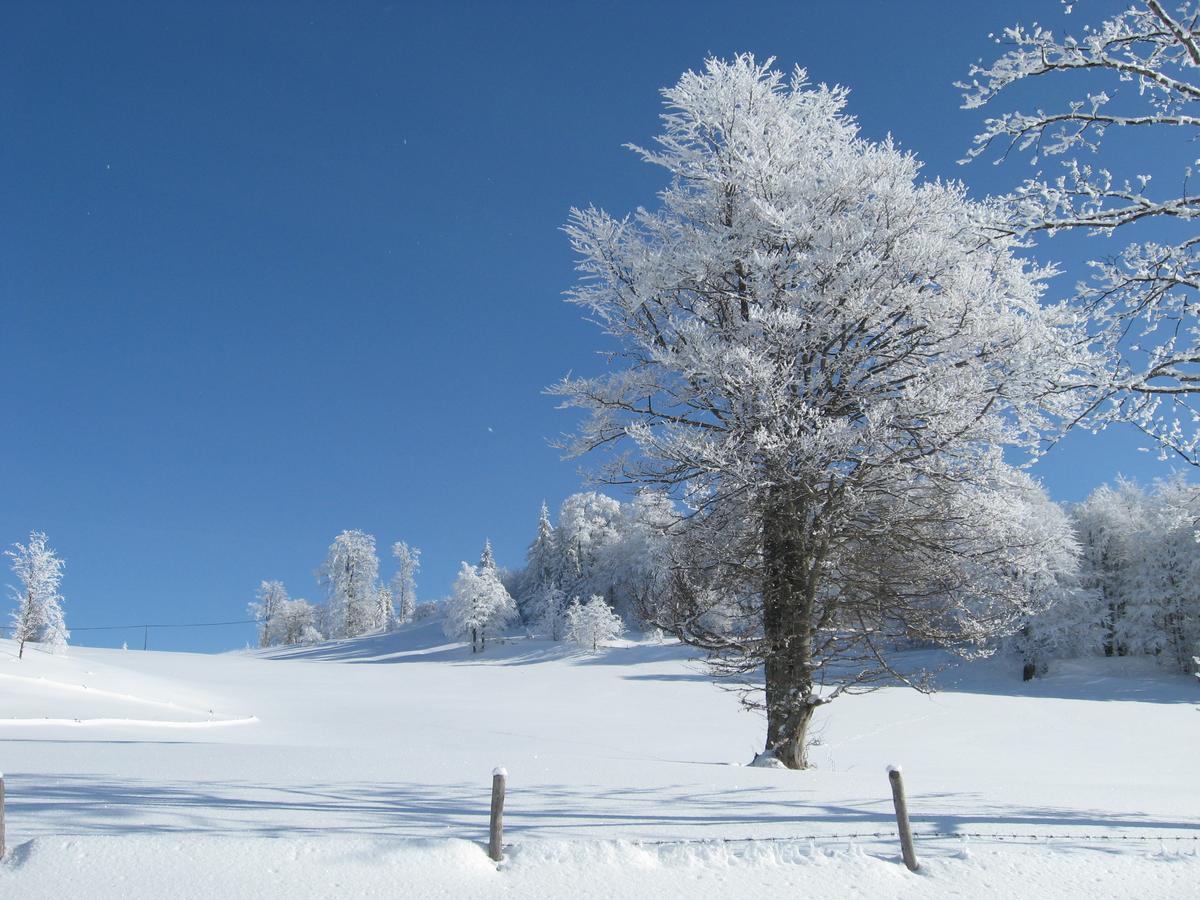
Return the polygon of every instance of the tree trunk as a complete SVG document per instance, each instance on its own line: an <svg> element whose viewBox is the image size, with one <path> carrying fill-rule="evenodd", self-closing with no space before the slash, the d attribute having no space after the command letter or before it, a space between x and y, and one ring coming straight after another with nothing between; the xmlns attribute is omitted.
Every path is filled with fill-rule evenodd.
<svg viewBox="0 0 1200 900"><path fill-rule="evenodd" d="M813 617L818 559L810 535L803 504L785 494L771 498L763 522L763 617L765 648L764 661L767 722L766 749L790 769L807 769L806 746L807 730L814 710L820 702L813 694Z"/></svg>

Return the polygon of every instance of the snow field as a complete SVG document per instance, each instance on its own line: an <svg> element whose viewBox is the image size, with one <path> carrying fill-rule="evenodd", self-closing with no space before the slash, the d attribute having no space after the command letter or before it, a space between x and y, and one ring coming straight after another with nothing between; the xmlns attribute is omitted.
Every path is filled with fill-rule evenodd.
<svg viewBox="0 0 1200 900"><path fill-rule="evenodd" d="M0 720L0 770L6 772L9 858L0 867L0 897L250 897L405 896L758 897L783 889L843 897L1034 896L1095 896L1191 897L1200 881L1197 841L1172 839L1200 835L1200 782L1195 771L1200 692L1188 679L1107 659L1059 666L1048 677L1025 685L1012 661L992 660L947 670L942 692L929 697L899 688L843 699L819 712L814 770L801 773L745 766L760 747L762 722L709 682L684 647L625 641L594 656L557 644L517 640L476 653L444 638L435 620L386 635L292 650L213 656L72 648L59 657L0 645L1 705L25 721ZM922 873L904 870L895 838L825 839L821 835L892 832L894 821L885 766L902 763ZM498 872L485 853L492 771L501 765L509 771L505 815L507 858ZM932 832L1060 834L1061 842L1003 842L920 838ZM1125 836L1139 840L1103 843L1080 835Z"/></svg>

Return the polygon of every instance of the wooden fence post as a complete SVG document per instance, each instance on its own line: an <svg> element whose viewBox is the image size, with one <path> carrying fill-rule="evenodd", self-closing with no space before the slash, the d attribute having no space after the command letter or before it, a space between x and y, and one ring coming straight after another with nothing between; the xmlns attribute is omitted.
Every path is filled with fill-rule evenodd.
<svg viewBox="0 0 1200 900"><path fill-rule="evenodd" d="M888 770L895 810L904 863L909 870L914 872L918 871L919 867L914 848L900 766L889 766Z"/></svg>
<svg viewBox="0 0 1200 900"><path fill-rule="evenodd" d="M498 767L493 770L489 842L489 855L492 860L498 862L503 858L502 842L503 836L503 811L505 796L507 772L503 767Z"/></svg>

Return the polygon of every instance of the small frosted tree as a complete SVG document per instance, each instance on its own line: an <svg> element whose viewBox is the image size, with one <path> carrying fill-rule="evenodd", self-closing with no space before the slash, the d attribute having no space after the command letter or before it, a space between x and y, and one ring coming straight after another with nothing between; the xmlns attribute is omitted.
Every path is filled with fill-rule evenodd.
<svg viewBox="0 0 1200 900"><path fill-rule="evenodd" d="M554 641L562 640L566 634L568 605L563 591L554 587L549 587L544 589L537 601L537 607L539 612L536 624L536 635Z"/></svg>
<svg viewBox="0 0 1200 900"><path fill-rule="evenodd" d="M567 635L569 640L584 647L590 647L592 652L596 652L600 644L613 640L625 630L620 618L609 606L602 596L593 595L586 604L580 604L578 598L574 599L566 613Z"/></svg>
<svg viewBox="0 0 1200 900"><path fill-rule="evenodd" d="M385 631L390 632L395 630L397 623L397 616L394 604L394 596L392 591L387 585L378 585L376 595L376 620Z"/></svg>
<svg viewBox="0 0 1200 900"><path fill-rule="evenodd" d="M332 638L354 637L384 626L386 622L380 616L378 585L379 564L373 536L357 530L350 530L340 533L331 545L326 559L318 573L319 581L324 584L328 593L327 613L329 629L328 636Z"/></svg>
<svg viewBox="0 0 1200 900"><path fill-rule="evenodd" d="M47 537L43 532L31 532L28 545L14 543L14 549L4 552L12 561L11 567L19 582L19 587L9 587L18 608L11 615L13 638L19 642L19 658L23 657L24 645L29 641L46 644L53 649L66 645L69 637L62 608L63 599L59 591L65 561L46 545Z"/></svg>
<svg viewBox="0 0 1200 900"><path fill-rule="evenodd" d="M270 581L264 580L260 584L255 600L248 607L250 613L259 624L259 647L268 647L280 643L280 626L279 615L282 605L289 600L285 587L281 581Z"/></svg>
<svg viewBox="0 0 1200 900"><path fill-rule="evenodd" d="M392 582L392 589L398 608L398 618L400 623L406 623L413 619L416 606L416 591L415 576L419 572L421 551L410 547L405 541L398 541L393 545L392 552L397 562L397 569Z"/></svg>
<svg viewBox="0 0 1200 900"><path fill-rule="evenodd" d="M296 599L282 601L278 614L278 623L279 643L286 645L304 645L318 643L324 639L317 627L315 607L305 599Z"/></svg>
<svg viewBox="0 0 1200 900"><path fill-rule="evenodd" d="M516 618L516 605L498 577L494 567L476 566L463 562L451 596L447 602L444 630L448 637L470 637L473 652L480 652L486 647L486 637L509 625Z"/></svg>

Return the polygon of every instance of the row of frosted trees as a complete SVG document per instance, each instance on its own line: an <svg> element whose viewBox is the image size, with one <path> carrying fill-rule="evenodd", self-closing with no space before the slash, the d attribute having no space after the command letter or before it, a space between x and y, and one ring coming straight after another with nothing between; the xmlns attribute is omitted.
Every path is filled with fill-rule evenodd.
<svg viewBox="0 0 1200 900"><path fill-rule="evenodd" d="M1028 677L1040 673L1052 659L1091 655L1150 656L1170 668L1191 672L1200 653L1200 546L1196 524L1200 511L1200 488L1178 477L1156 483L1149 491L1125 479L1098 489L1084 502L1064 511L1030 482L1026 537L1041 546L1058 548L1041 556L1042 610L1029 616L1011 642L1025 657ZM505 629L517 627L540 639L573 641L593 649L621 633L626 625L671 627L672 564L678 564L679 542L669 547L667 534L682 525L677 510L664 495L647 491L624 503L595 491L571 495L561 504L556 525L544 503L522 568L510 571L498 567L488 542L477 564L463 563L449 598L422 608L443 614L446 635L468 640L476 652ZM336 537L318 574L328 598L321 606L289 598L281 582L263 582L252 609L261 625L261 645L301 644L391 630L417 612L415 584L421 553L400 541L391 548L397 568L389 586L381 583L373 536L349 530Z"/></svg>
<svg viewBox="0 0 1200 900"><path fill-rule="evenodd" d="M373 632L394 630L398 625L413 619L417 612L415 577L420 567L420 551L399 540L391 548L397 568L389 586L381 582L375 536L354 529L339 534L331 544L325 560L317 573L318 582L325 589L326 601L322 604L314 604L304 599L291 599L281 581L263 581L249 610L259 624L259 643L262 647L314 643L322 640L354 637Z"/></svg>
<svg viewBox="0 0 1200 900"><path fill-rule="evenodd" d="M1157 482L1148 490L1127 479L1100 488L1070 512L1081 551L1075 581L1066 585L1054 604L1030 620L1015 640L1026 656L1028 675L1037 674L1051 659L1092 655L1153 657L1166 667L1184 672L1195 671L1200 650L1200 543L1196 520L1200 512L1200 488L1179 476Z"/></svg>

